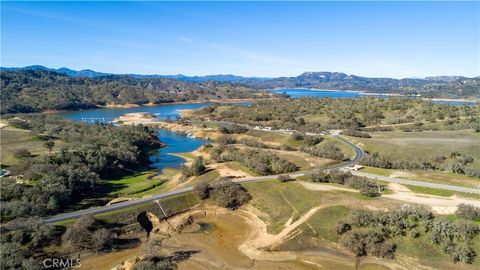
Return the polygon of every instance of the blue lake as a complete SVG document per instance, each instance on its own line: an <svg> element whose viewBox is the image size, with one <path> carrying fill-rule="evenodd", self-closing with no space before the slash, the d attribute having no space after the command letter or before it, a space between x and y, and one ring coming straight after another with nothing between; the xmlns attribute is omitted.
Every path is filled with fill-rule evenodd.
<svg viewBox="0 0 480 270"><path fill-rule="evenodd" d="M118 117L127 113L142 112L146 112L150 113L154 115L158 118L164 120L168 118L175 119L179 116L179 112L182 110L196 109L210 105L211 103L206 102L204 103L196 103L176 104L172 104L152 106L147 106L127 108L101 108L97 109L74 111L62 112L59 114L68 119L75 120L75 121L92 122L98 121L101 122L109 122L113 120Z"/></svg>
<svg viewBox="0 0 480 270"><path fill-rule="evenodd" d="M360 96L360 94L356 92L336 91L317 90L303 89L296 89L292 88L290 89L284 88L286 89L276 89L271 91L274 93L280 94L284 93L290 96L292 98L309 97L326 98L324 97L335 98L351 98Z"/></svg>
<svg viewBox="0 0 480 270"><path fill-rule="evenodd" d="M316 90L296 88L287 88L283 89L275 89L270 91L275 93L280 94L284 93L288 95L292 98L310 97L315 98L344 98L367 97L387 98L390 96L381 94L375 95L363 95L358 92L335 91L327 90ZM432 102L442 104L446 104L459 106L463 105L474 106L478 104L474 101L470 102L471 101L437 100L432 100ZM416 98L414 97L407 97L410 98Z"/></svg>
<svg viewBox="0 0 480 270"><path fill-rule="evenodd" d="M190 104L175 104L152 106L125 108L105 108L77 111L61 112L59 114L68 119L92 123L97 121L100 122L109 122L117 117L127 113L138 112L148 112L163 120L168 118L175 119L178 117L181 110L192 109L197 109L206 106L212 103L194 103ZM208 141L200 139L187 137L186 135L161 129L158 129L158 137L166 146L154 152L149 158L152 162L151 167L160 172L165 168L180 168L185 161L181 158L170 154L172 153L189 152L194 150Z"/></svg>
<svg viewBox="0 0 480 270"><path fill-rule="evenodd" d="M158 118L164 120L169 118L173 120L179 116L181 110L196 109L212 104L205 101L204 103L173 104L127 108L104 108L87 110L63 112L58 114L64 117L76 121L80 121L92 123L97 122L109 122L122 115L135 112L147 112L153 114ZM171 153L188 152L195 150L208 141L195 138L190 138L182 134L159 129L158 134L159 138L166 146L153 153L150 158L152 162L151 166L159 172L165 168L180 168L184 161L184 159L171 155ZM293 98L306 97L310 97L351 98L363 96L355 92L333 91L327 91L303 89L277 89L272 91L276 93L285 93L289 95ZM446 103L454 105L463 105L466 103L458 102L437 101L440 103ZM244 106L250 104L249 102L244 102L237 105Z"/></svg>

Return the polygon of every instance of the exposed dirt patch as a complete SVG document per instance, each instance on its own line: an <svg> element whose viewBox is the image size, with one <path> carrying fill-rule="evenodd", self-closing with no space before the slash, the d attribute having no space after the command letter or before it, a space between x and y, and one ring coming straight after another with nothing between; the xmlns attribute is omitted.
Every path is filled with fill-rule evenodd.
<svg viewBox="0 0 480 270"><path fill-rule="evenodd" d="M121 123L127 125L136 125L143 124L145 125L150 124L154 124L158 122L158 119L153 115L148 113L142 112L137 112L135 113L128 113L118 117L113 120L114 123Z"/></svg>
<svg viewBox="0 0 480 270"><path fill-rule="evenodd" d="M352 189L330 184L320 183L314 183L299 181L298 183L307 188L307 189L319 191L329 191L336 190L341 191L358 192L358 190Z"/></svg>
<svg viewBox="0 0 480 270"><path fill-rule="evenodd" d="M124 261L129 258L134 258L139 255L142 251L140 246L134 248L122 250L105 254L100 254L92 256L85 258L81 258L81 265L82 265L79 269L85 270L116 269L117 266L121 264L127 266L132 264Z"/></svg>
<svg viewBox="0 0 480 270"><path fill-rule="evenodd" d="M480 208L480 200L461 198L457 196L445 197L430 195L420 195L410 191L408 188L399 184L391 183L388 187L395 193L392 194L381 195L386 198L413 203L426 205L432 207L433 211L439 214L451 214L455 212L458 205L462 203L470 204Z"/></svg>
<svg viewBox="0 0 480 270"><path fill-rule="evenodd" d="M221 177L227 177L238 178L247 177L251 176L251 175L245 172L239 170L235 170L229 167L224 163L216 163L208 166L208 168L215 169L219 173Z"/></svg>
<svg viewBox="0 0 480 270"><path fill-rule="evenodd" d="M433 212L439 214L451 214L455 212L460 203L470 204L480 208L480 200L464 198L456 196L446 197L431 195L418 194L411 191L406 187L402 185L394 183L390 183L388 187L394 194L383 194L381 198L386 198L399 201L424 205L431 207ZM320 183L298 182L309 190L330 191L334 190L343 191L358 192L356 189L345 188L325 183Z"/></svg>

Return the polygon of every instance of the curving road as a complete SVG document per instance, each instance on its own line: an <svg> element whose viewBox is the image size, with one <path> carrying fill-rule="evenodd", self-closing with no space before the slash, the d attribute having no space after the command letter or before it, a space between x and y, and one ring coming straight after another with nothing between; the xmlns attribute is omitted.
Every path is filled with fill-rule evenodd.
<svg viewBox="0 0 480 270"><path fill-rule="evenodd" d="M159 199L192 191L194 187L187 187L154 195L150 197L117 203L115 204L98 207L94 207L73 212L61 214L45 218L43 223L51 223L78 218L86 214L93 215L107 212L154 201ZM410 180L377 175L354 171L351 171L352 174L369 178L388 182L433 188L453 191L480 194L480 189L470 188L466 188L457 186ZM342 169L353 165L360 161L364 157L364 152L360 147L338 135L333 134L333 137L347 144L355 150L355 155L353 159L325 168L326 169ZM269 175L267 176L258 176L232 180L239 183L263 181L274 178L280 175ZM306 173L314 171L314 170L285 174L294 177L304 176Z"/></svg>
<svg viewBox="0 0 480 270"><path fill-rule="evenodd" d="M89 208L87 209L61 214L45 218L43 223L52 223L71 219L78 218L84 215L93 215L112 211L153 201L170 196L177 195L189 192L193 190L193 187L188 187L166 192L160 193L147 198L143 198L129 201L120 202L115 204ZM348 144L355 149L356 154L353 159L325 168L327 169L339 169L350 166L358 162L362 158L364 154L361 148L339 136L334 135L334 137ZM269 175L267 176L261 176L249 177L238 179L234 179L233 181L240 183L263 181L274 178L280 175ZM309 171L304 171L287 174L293 177L297 177L302 176L314 170Z"/></svg>

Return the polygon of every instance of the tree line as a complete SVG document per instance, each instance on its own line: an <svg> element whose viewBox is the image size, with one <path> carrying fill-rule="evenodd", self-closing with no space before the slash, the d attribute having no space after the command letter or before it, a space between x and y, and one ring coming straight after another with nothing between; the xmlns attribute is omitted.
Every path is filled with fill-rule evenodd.
<svg viewBox="0 0 480 270"><path fill-rule="evenodd" d="M348 186L359 190L361 194L370 197L376 197L381 195L385 190L385 185L380 184L376 182L363 177L353 175L349 172L333 171L328 173L321 170L308 173L305 176L306 179L313 182L332 183Z"/></svg>

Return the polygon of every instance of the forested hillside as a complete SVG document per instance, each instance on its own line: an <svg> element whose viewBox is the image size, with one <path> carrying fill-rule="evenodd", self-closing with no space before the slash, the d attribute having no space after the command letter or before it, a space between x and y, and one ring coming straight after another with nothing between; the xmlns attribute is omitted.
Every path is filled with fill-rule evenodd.
<svg viewBox="0 0 480 270"><path fill-rule="evenodd" d="M233 98L250 98L259 97L263 95L250 88L241 85L225 82L217 82L211 81L200 83L195 83L163 78L136 78L120 75L111 75L93 78L81 77L74 77L47 70L2 70L1 75L1 113L30 112L49 110L65 110L89 108L99 105L114 104L142 104L151 103L156 104L180 101Z"/></svg>
<svg viewBox="0 0 480 270"><path fill-rule="evenodd" d="M405 131L422 130L438 130L445 129L449 130L470 129L480 130L479 122L480 112L480 106L457 106L446 104L440 104L418 99L396 98L381 99L369 97L350 99L336 99L324 98L320 99L304 98L293 99L289 98L282 98L256 101L250 107L226 105L214 105L203 108L188 116L193 119L205 119L246 124L253 126L267 126L277 129L292 129L304 132L319 132L334 129L344 129L369 130L381 127L383 129L391 129L393 125L401 124L399 128Z"/></svg>
<svg viewBox="0 0 480 270"><path fill-rule="evenodd" d="M420 94L424 97L451 98L464 98L471 97L480 98L480 77L470 78L460 77L456 78L452 77L434 77L427 79L415 79L407 78L403 79L383 78L371 78L358 76L335 72L306 72L296 77L288 77L276 78L268 80L251 80L245 83L253 87L264 88L313 88L326 89L349 90L363 90L371 92L386 93L411 94Z"/></svg>
<svg viewBox="0 0 480 270"><path fill-rule="evenodd" d="M88 69L78 71L66 68L55 69L36 65L20 68L0 68L2 75L2 87L4 78L3 73L7 72L5 77L13 77L9 72L19 72L38 71L59 73L63 77L67 76L80 81L86 80L101 81L99 88L105 87L105 80L117 81L122 87L129 86L139 87L147 93L138 93L134 100L153 102L165 102L164 99L181 100L185 98L170 95L149 94L146 90L153 91L173 91L177 90L192 94L185 99L196 99L194 96L213 98L217 95L224 97L239 95L250 95L249 90L263 90L277 88L309 88L365 91L379 93L391 93L407 95L419 94L423 97L434 98L480 98L480 77L471 78L459 76L438 76L422 78L406 78L402 79L386 78L372 78L353 75L337 72L306 72L298 76L273 78L251 77L246 77L231 75L219 75L197 76L173 75L112 74L93 71ZM125 97L118 99L105 101L125 103ZM231 91L215 93L219 86ZM112 91L113 98L118 94L118 86L116 91ZM200 88L192 91L192 87ZM126 93L121 96L128 96L130 94ZM131 80L137 81L132 84ZM100 83L94 81L95 85ZM133 92L138 90L129 90Z"/></svg>
<svg viewBox="0 0 480 270"><path fill-rule="evenodd" d="M8 119L8 124L14 128L23 130L35 136L35 140L42 140L49 153L34 155L27 149L19 149L14 153L19 161L7 168L13 177L4 177L1 182L1 200L2 206L1 215L12 217L53 214L62 211L85 198L92 198L101 195L100 184L100 179L118 175L129 174L139 166L144 166L148 161L148 153L162 145L155 131L147 127L141 126L127 126L119 128L112 125L102 124L88 124L69 121L52 115L37 115L33 114ZM55 145L55 141L62 142L62 146L56 151L52 151ZM2 129L2 138L7 134Z"/></svg>

